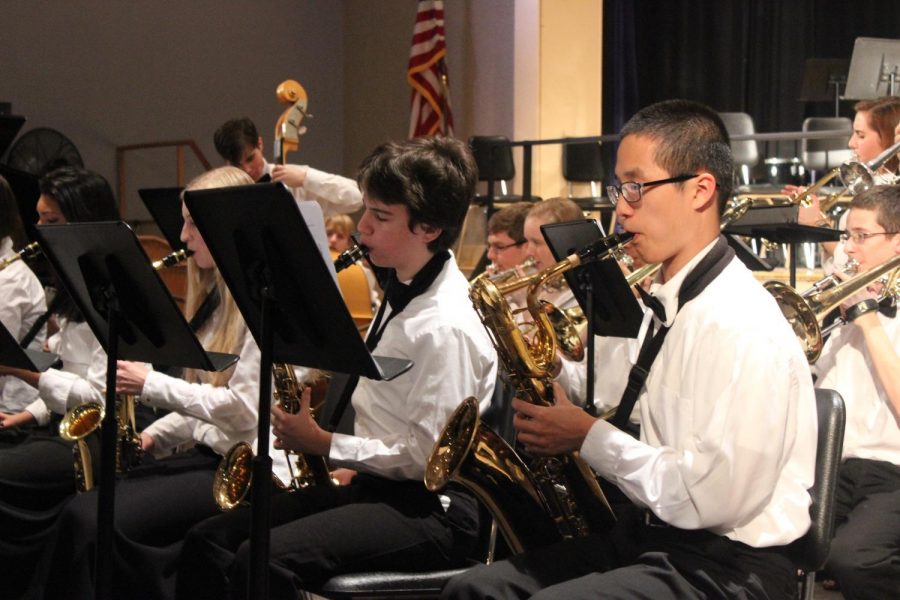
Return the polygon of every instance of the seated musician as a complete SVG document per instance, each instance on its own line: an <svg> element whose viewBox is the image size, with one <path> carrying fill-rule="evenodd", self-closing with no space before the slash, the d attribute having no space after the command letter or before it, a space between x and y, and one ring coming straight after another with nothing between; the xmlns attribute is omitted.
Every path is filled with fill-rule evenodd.
<svg viewBox="0 0 900 600"><path fill-rule="evenodd" d="M546 242L540 229L541 225L579 220L584 218L582 210L575 202L569 199L560 197L549 199L533 204L526 217L523 228L525 238L527 242L527 255L533 257L535 262L535 267L538 271L548 268L557 262ZM550 302L560 309L565 309L577 306L576 299L563 278L553 282L548 282L547 290L541 294L541 298Z"/></svg>
<svg viewBox="0 0 900 600"><path fill-rule="evenodd" d="M351 236L356 229L356 225L351 217L345 214L339 214L325 218L325 228L330 250L337 255L350 249L354 244ZM374 273L365 260L360 260L354 263L360 267L367 283L372 311L376 312L381 302L381 289Z"/></svg>
<svg viewBox="0 0 900 600"><path fill-rule="evenodd" d="M355 416L353 435L332 433L319 427L309 413L309 392L304 392L301 412L293 416L273 407L272 423L279 447L327 457L333 465L358 471L346 485L310 487L272 497L271 550L268 575L271 598L296 598L303 585L319 582L336 573L381 569L428 570L461 565L477 540L478 520L475 499L457 488L440 495L427 491L422 483L425 462L449 415L464 398L474 395L484 409L490 400L496 375L496 353L467 296L468 284L448 249L456 239L476 187L475 162L464 143L448 138L419 138L381 145L363 162L359 176L366 210L358 225L362 240L374 265L395 270L385 290L385 300L367 338L367 345L381 355L414 360L411 370L390 381L360 380L351 397ZM250 510L240 508L195 526L186 539L178 574L178 597L187 599L227 597L244 598L248 592Z"/></svg>
<svg viewBox="0 0 900 600"><path fill-rule="evenodd" d="M361 194L355 182L348 178L318 170L306 165L296 165L292 164L274 165L266 161L263 151L263 141L254 123L248 118L244 117L228 120L218 128L214 136L214 144L217 151L227 164L244 170L255 182L264 178L282 182L287 186L298 202L312 200L319 203L326 217L336 214L351 213L362 208Z"/></svg>
<svg viewBox="0 0 900 600"><path fill-rule="evenodd" d="M25 425L53 425L49 432L36 431L19 444L0 450L0 508L0 561L4 566L4 596L18 597L31 577L36 559L49 536L58 514L77 489L73 457L73 443L59 438L57 422L69 409L87 402L104 400L107 355L63 286L56 282L55 318L58 330L47 341L48 349L61 357L62 367L38 372L2 366L0 373L16 378L38 390L38 398L16 413L0 413L0 430ZM36 206L40 224L58 224L118 220L118 208L110 186L102 176L81 168L61 166L39 179L40 196Z"/></svg>
<svg viewBox="0 0 900 600"><path fill-rule="evenodd" d="M530 202L518 202L499 210L490 217L487 224L487 257L490 262L487 270L489 277L514 269L523 263L528 256L528 244L523 231L525 219L529 211L534 204Z"/></svg>
<svg viewBox="0 0 900 600"><path fill-rule="evenodd" d="M887 598L896 596L900 579L900 564L897 559L897 545L900 538L900 369L900 321L895 318L896 298L888 298L881 313L876 295L882 292L882 285L876 281L844 302L840 311L849 322L831 334L813 371L819 376L815 385L839 391L844 401L847 416L842 458L836 494L836 529L825 571L837 581L845 598ZM859 262L859 273L866 272L900 255L900 185L874 187L852 199L847 222L846 249L848 255Z"/></svg>
<svg viewBox="0 0 900 600"><path fill-rule="evenodd" d="M4 300L0 307L0 322L16 340L24 344L32 328L47 310L44 290L37 277L25 261L14 259L27 242L16 199L12 189L4 177L0 176L0 263L8 262L7 267L0 266L0 288ZM38 390L14 377L0 375L0 412L9 414L20 411L38 398ZM6 427L0 434L0 444L5 445L17 443L27 431ZM41 326L32 335L25 347L39 352L45 339L46 326Z"/></svg>
<svg viewBox="0 0 900 600"><path fill-rule="evenodd" d="M856 111L853 123L853 133L847 146L854 151L855 159L862 163L868 163L893 144L895 126L900 126L900 97L890 96L860 101L853 107ZM810 207L799 207L798 222L807 225L826 227L836 226L833 217L821 213L818 196L812 195ZM843 242L826 242L821 245L826 258L823 265L827 275L835 268L841 271L848 262ZM894 157L886 162L875 174L875 185L891 184L897 180L900 158ZM842 232L846 227L847 211L840 216L836 225ZM794 186L786 186L783 191L787 193L796 194L802 192L806 188Z"/></svg>
<svg viewBox="0 0 900 600"><path fill-rule="evenodd" d="M518 438L532 453L554 455L578 450L596 472L620 488L633 503L632 511L622 511L612 530L545 546L454 578L443 591L447 598L737 598L780 598L792 596L797 573L784 547L807 531L810 525L808 488L813 482L816 439L815 403L809 368L793 334L776 303L735 255L719 232L720 211L730 195L733 168L727 133L718 115L706 106L681 99L657 103L638 112L623 128L616 166L616 212L625 231L633 233L633 250L647 263L663 263L650 290L655 311L645 314L658 333L643 335L660 349L655 361L641 360L650 374L638 388L642 426L640 440L570 404L560 386L554 385L555 406L539 406L516 401ZM604 376L626 379L630 373L614 366Z"/></svg>
<svg viewBox="0 0 900 600"><path fill-rule="evenodd" d="M191 525L219 512L213 496L213 478L220 458L238 441L252 442L257 437L260 352L187 209L183 206L184 224L180 238L194 254L187 261L188 275L186 313L206 351L238 354L240 358L236 364L219 373L186 369L183 378L169 376L138 362L118 361L117 393L139 395L141 403L170 412L140 432L141 460L139 472L119 480L116 485L115 550L112 563L114 597L171 597L174 593L174 569L183 537ZM47 549L36 586L45 585L44 598L95 598L94 564L97 533L97 490L76 496L64 510L55 530L54 543ZM202 174L187 185L188 191L253 183L248 176L235 167L222 167Z"/></svg>

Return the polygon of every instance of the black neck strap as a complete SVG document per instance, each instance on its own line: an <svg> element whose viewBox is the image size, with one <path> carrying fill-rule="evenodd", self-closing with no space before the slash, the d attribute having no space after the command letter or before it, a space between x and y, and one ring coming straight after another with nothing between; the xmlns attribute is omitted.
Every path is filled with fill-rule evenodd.
<svg viewBox="0 0 900 600"><path fill-rule="evenodd" d="M651 326L646 335L636 363L629 373L626 387L614 416L610 419L610 423L625 431L631 414L638 398L646 383L650 369L670 328L664 326L653 336L651 320ZM695 267L686 277L679 290L678 299L678 312L688 302L700 294L725 268L736 255L724 237L720 235L712 249ZM660 319L664 321L664 315L660 315L658 311L663 309L661 305L652 308ZM654 302L659 305L658 300L650 296Z"/></svg>

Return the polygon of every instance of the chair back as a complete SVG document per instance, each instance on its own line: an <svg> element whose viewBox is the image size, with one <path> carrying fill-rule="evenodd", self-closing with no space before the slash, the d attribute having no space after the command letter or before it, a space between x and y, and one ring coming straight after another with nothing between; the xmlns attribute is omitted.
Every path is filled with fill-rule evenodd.
<svg viewBox="0 0 900 600"><path fill-rule="evenodd" d="M852 158L853 152L847 147L852 133L852 123L848 117L811 117L805 119L802 124L802 132L812 131L845 130L847 135L834 138L824 139L802 139L801 144L801 159L807 170L822 172L833 168Z"/></svg>
<svg viewBox="0 0 900 600"><path fill-rule="evenodd" d="M758 145L755 140L745 140L735 141L731 140L730 144L735 165L737 171L736 178L740 184L747 185L751 183L750 169L759 163L760 158ZM742 135L751 135L756 133L753 119L749 114L742 112L720 112L719 115L725 126L729 136Z"/></svg>
<svg viewBox="0 0 900 600"><path fill-rule="evenodd" d="M806 572L818 570L824 563L828 555L834 530L834 495L841 457L846 417L844 403L838 392L828 389L816 389L816 399L818 422L817 448L815 464L815 483L809 491L812 502L810 507L811 525L808 532L789 546L790 553L797 567Z"/></svg>
<svg viewBox="0 0 900 600"><path fill-rule="evenodd" d="M510 141L504 136L495 135L491 136L473 136L469 138L469 145L472 151L478 170L478 181L504 181L513 179L515 175L515 169Z"/></svg>

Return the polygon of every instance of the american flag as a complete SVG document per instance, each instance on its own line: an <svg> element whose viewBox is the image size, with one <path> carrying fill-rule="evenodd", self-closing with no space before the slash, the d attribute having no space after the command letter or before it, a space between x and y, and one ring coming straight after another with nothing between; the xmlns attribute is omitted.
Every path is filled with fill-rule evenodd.
<svg viewBox="0 0 900 600"><path fill-rule="evenodd" d="M430 136L438 134L453 135L453 124L446 64L446 47L445 43L443 2L439 0L419 0L407 76L407 80L412 88L409 137Z"/></svg>

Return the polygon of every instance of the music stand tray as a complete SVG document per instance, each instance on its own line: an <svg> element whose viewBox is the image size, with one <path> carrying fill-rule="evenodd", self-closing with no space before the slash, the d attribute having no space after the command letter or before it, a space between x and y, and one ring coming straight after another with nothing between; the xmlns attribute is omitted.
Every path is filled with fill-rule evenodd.
<svg viewBox="0 0 900 600"><path fill-rule="evenodd" d="M636 338L644 315L616 260L606 259L586 264L563 274L580 307L587 313L588 301L580 277L588 276L592 295L592 330L594 335ZM602 231L594 219L541 225L542 233L555 258L560 260L603 238Z"/></svg>
<svg viewBox="0 0 900 600"><path fill-rule="evenodd" d="M771 206L755 207L749 210L741 219L724 230L724 234L732 234L758 238L765 238L773 242L782 243L820 242L837 241L841 233L833 229L802 225L798 223L798 215L799 207L795 205L786 206Z"/></svg>
<svg viewBox="0 0 900 600"><path fill-rule="evenodd" d="M190 191L185 192L185 202L255 339L261 348L262 288L269 288L277 305L272 353L274 362L360 375L377 380L390 380L411 368L413 362L403 359L372 356L365 346L339 291L329 253L327 262L307 223L313 216L300 208L287 190L279 183ZM321 210L314 203L302 203L313 209L321 222Z"/></svg>
<svg viewBox="0 0 900 600"><path fill-rule="evenodd" d="M37 226L36 231L38 239L48 258L102 346L109 353L107 310L108 296L113 293L118 299L122 323L119 327L118 359L147 362L213 371L221 371L237 361L237 356L204 351L143 249L133 231L126 223L119 221Z"/></svg>
<svg viewBox="0 0 900 600"><path fill-rule="evenodd" d="M18 342L5 326L0 325L0 364L5 366L39 372L45 371L56 363L60 359L57 354L21 348Z"/></svg>
<svg viewBox="0 0 900 600"><path fill-rule="evenodd" d="M161 188L142 188L138 190L138 194L163 235L173 250L178 250L186 247L180 238L183 225L183 218L181 212L181 194L183 187L163 187Z"/></svg>

